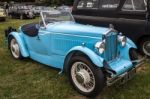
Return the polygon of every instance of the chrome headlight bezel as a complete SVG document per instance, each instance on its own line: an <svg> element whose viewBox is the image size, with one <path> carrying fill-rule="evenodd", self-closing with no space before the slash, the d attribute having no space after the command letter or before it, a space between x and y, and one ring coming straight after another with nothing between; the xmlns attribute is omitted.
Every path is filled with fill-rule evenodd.
<svg viewBox="0 0 150 99"><path fill-rule="evenodd" d="M125 36L119 35L118 38L118 40L122 47L125 47L127 42L127 37Z"/></svg>
<svg viewBox="0 0 150 99"><path fill-rule="evenodd" d="M101 55L102 54L105 52L105 46L106 48L105 44L105 40L101 41L100 41L95 44L95 47Z"/></svg>

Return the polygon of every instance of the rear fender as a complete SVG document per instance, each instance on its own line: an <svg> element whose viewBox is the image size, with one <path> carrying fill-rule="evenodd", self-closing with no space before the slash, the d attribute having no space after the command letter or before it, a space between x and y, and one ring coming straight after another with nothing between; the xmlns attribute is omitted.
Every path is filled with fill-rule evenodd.
<svg viewBox="0 0 150 99"><path fill-rule="evenodd" d="M13 36L17 41L17 42L19 45L21 53L23 57L29 57L29 53L27 49L26 45L23 38L22 34L17 32L11 32L8 36L8 40L9 38L9 37Z"/></svg>
<svg viewBox="0 0 150 99"><path fill-rule="evenodd" d="M99 56L93 51L90 49L86 47L80 46L79 46L72 48L67 54L65 60L65 62L70 60L71 56L71 53L79 51L78 52L84 53L87 57L88 55L88 57L95 65L99 67L103 67L103 63L104 59Z"/></svg>

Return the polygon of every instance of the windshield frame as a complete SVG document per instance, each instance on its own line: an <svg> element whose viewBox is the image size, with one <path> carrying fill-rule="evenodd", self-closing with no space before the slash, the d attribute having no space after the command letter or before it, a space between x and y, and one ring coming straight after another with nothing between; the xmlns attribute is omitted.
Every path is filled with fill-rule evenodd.
<svg viewBox="0 0 150 99"><path fill-rule="evenodd" d="M42 21L44 25L45 29L47 26L45 19L43 15L43 13L51 13L55 11L59 11L60 10L55 10L53 11L41 11L40 14L41 18L40 16L40 21ZM75 20L72 14L68 11L63 11L66 12L67 12L72 20L72 21L69 22L75 22ZM53 23L55 23L54 21ZM60 11L60 12L61 12L62 11ZM62 22L62 21L61 20L61 22Z"/></svg>

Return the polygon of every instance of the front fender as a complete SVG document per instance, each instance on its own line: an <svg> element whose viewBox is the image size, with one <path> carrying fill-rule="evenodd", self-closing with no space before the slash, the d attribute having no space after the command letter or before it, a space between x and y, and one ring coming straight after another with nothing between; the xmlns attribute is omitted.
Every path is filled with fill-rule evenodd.
<svg viewBox="0 0 150 99"><path fill-rule="evenodd" d="M134 41L132 41L128 38L127 37L127 42L125 47L121 47L120 49L121 49L120 57L127 60L130 60L129 52L131 48L137 49L137 46L132 42Z"/></svg>
<svg viewBox="0 0 150 99"><path fill-rule="evenodd" d="M86 47L80 46L76 46L78 47L75 47L68 51L67 55L65 56L67 56L71 53L75 51L78 51L83 53L88 56L93 63L97 66L99 67L103 67L103 63L104 59L99 56L93 51L90 49Z"/></svg>
<svg viewBox="0 0 150 99"><path fill-rule="evenodd" d="M127 38L127 42L130 46L131 47L135 48L136 50L137 48L137 47L133 41L131 39Z"/></svg>
<svg viewBox="0 0 150 99"><path fill-rule="evenodd" d="M18 45L19 43L20 51L23 57L29 57L29 53L25 45L25 44L22 34L17 32L11 32L8 37L9 40L9 37L13 36L17 41Z"/></svg>

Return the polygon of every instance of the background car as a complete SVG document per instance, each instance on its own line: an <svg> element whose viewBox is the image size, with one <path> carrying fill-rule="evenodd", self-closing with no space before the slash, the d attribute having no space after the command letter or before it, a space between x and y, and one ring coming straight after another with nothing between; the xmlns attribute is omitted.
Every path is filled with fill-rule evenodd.
<svg viewBox="0 0 150 99"><path fill-rule="evenodd" d="M1 6L0 9L0 21L5 21L6 20L6 16L5 11Z"/></svg>
<svg viewBox="0 0 150 99"><path fill-rule="evenodd" d="M120 31L121 32L125 35L130 38L135 42L138 47L139 51L148 56L150 56L150 4L149 2L150 0L93 0L75 0L73 10L73 14L76 21L76 22L84 24L88 24L98 26L108 27L110 25L108 24L113 24L116 30Z"/></svg>
<svg viewBox="0 0 150 99"><path fill-rule="evenodd" d="M68 6L62 5L64 6L58 6L57 9L59 10L63 10L72 12L72 8Z"/></svg>
<svg viewBox="0 0 150 99"><path fill-rule="evenodd" d="M37 16L39 16L41 11L50 11L55 9L53 7L43 6L33 6L32 11L33 9L34 14Z"/></svg>
<svg viewBox="0 0 150 99"><path fill-rule="evenodd" d="M31 19L35 18L35 16L32 10L33 9L29 9L31 8L25 5L13 4L15 5L11 5L9 8L9 10L8 14L10 18L18 18L23 19L27 18Z"/></svg>
<svg viewBox="0 0 150 99"><path fill-rule="evenodd" d="M5 31L8 42L9 48L12 55L15 59L20 59L28 57L36 61L49 66L60 69L62 73L64 71L68 76L69 80L76 90L80 93L86 96L95 96L99 94L105 86L109 86L119 81L122 83L124 83L133 77L137 68L142 64L143 59L139 60L136 50L136 45L128 38L122 35L117 33L117 31L111 28L106 28L80 24L76 23L70 12L61 10L57 10L53 11L42 11L40 15L41 15L40 22L28 24L24 25L20 27L18 32L14 29L10 28Z"/></svg>
<svg viewBox="0 0 150 99"><path fill-rule="evenodd" d="M39 16L41 11L42 11L44 6L34 6L33 9L34 14L37 16Z"/></svg>

